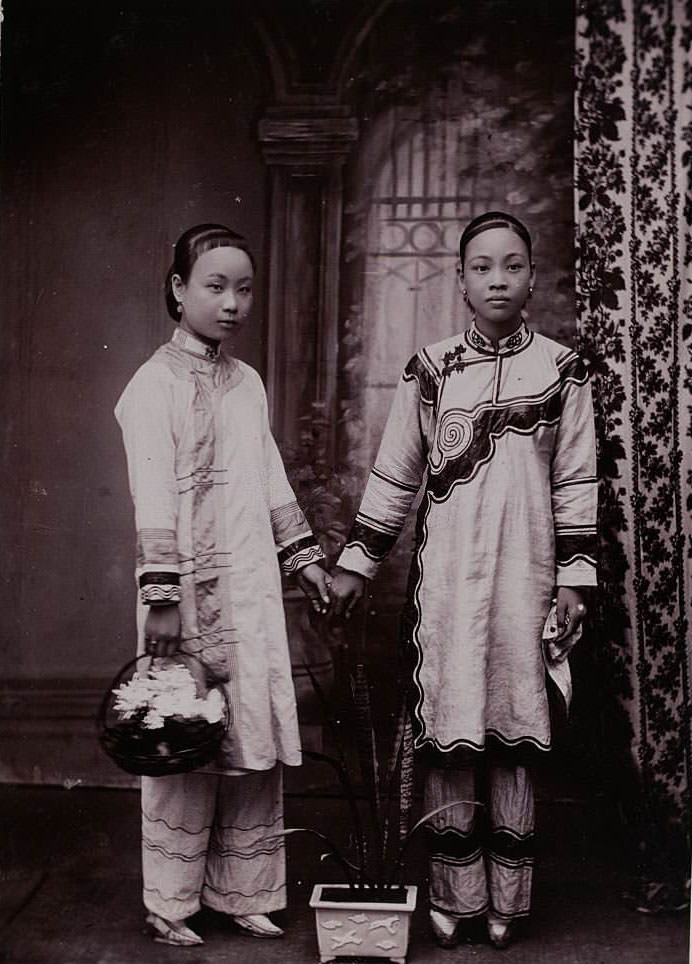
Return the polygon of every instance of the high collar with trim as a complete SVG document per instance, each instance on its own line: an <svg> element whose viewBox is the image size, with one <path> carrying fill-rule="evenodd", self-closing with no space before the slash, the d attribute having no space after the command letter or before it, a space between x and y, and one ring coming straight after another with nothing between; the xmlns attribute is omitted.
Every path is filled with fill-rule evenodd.
<svg viewBox="0 0 692 964"><path fill-rule="evenodd" d="M479 330L474 319L466 334L467 340L471 346L482 352L493 354L506 354L515 352L526 346L531 339L531 334L523 318L518 327L510 334L494 342Z"/></svg>
<svg viewBox="0 0 692 964"><path fill-rule="evenodd" d="M185 351L198 357L215 363L220 357L220 346L214 347L205 343L193 334L178 326L174 331L171 340L173 344Z"/></svg>

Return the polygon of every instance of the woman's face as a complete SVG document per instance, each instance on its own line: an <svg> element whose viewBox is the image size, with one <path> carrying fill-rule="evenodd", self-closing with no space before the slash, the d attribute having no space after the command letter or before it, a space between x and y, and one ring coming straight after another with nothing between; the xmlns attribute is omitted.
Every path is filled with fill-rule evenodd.
<svg viewBox="0 0 692 964"><path fill-rule="evenodd" d="M175 296L182 306L181 327L207 342L215 344L227 340L239 326L248 314L252 305L253 268L246 251L227 246L212 249L201 254L194 263L187 282L183 282L179 275L173 275L172 285Z"/></svg>
<svg viewBox="0 0 692 964"><path fill-rule="evenodd" d="M502 337L515 329L519 321L521 311L529 295L529 289L534 283L535 273L524 241L511 229L502 227L485 229L466 245L464 261L461 270L461 281L476 316L476 322L490 337Z"/></svg>

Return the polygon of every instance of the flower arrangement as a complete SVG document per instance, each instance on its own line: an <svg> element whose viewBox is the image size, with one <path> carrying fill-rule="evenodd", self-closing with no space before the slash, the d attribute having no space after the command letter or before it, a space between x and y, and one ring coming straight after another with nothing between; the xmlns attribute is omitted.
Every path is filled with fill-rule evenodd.
<svg viewBox="0 0 692 964"><path fill-rule="evenodd" d="M189 771L211 762L228 727L229 713L227 701L221 689L213 688L201 696L194 673L180 659L194 658L185 653L182 657L156 662L148 656L139 657L121 670L103 699L98 718L99 740L104 750L120 768L130 773L157 776ZM147 660L149 664L145 670L135 669L141 660Z"/></svg>
<svg viewBox="0 0 692 964"><path fill-rule="evenodd" d="M114 709L122 720L141 719L142 726L147 729L156 729L164 727L166 719L190 720L201 719L214 724L222 719L224 711L221 693L213 688L204 699L197 696L197 685L188 668L181 663L176 662L162 667L150 667L147 673L135 672L132 677L114 690Z"/></svg>

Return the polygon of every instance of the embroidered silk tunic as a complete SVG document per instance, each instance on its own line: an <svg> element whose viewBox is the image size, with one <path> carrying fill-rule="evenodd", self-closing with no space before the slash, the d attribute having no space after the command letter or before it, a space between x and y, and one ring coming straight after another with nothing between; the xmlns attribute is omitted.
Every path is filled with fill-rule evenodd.
<svg viewBox="0 0 692 964"><path fill-rule="evenodd" d="M116 406L116 416L123 432L137 531L137 557L139 650L143 651L143 627L148 605L179 601L182 626L182 650L199 655L211 680L222 683L229 698L233 719L217 764L228 769L265 770L279 761L292 766L302 762L283 606L279 562L287 574L323 557L293 494L269 427L265 392L259 375L249 366L212 349L187 332L177 328L170 342L162 347L135 373Z"/></svg>
<svg viewBox="0 0 692 964"><path fill-rule="evenodd" d="M338 564L372 579L395 541L424 476L404 633L413 675L413 715L416 744L442 765L494 744L507 748L550 749L550 728L541 649L542 630L555 586L587 586L596 582L595 555L597 489L593 410L587 369L577 353L531 331L522 323L519 329L495 345L474 326L462 334L421 350L405 367L356 520Z"/></svg>

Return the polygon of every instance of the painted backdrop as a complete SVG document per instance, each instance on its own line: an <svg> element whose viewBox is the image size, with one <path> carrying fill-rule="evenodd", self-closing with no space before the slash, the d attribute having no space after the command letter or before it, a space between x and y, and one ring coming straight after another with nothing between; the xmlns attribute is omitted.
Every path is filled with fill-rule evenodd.
<svg viewBox="0 0 692 964"><path fill-rule="evenodd" d="M595 643L605 682L600 710L604 772L613 764L615 797L634 841L639 884L629 896L636 908L652 911L683 906L689 897L690 731L692 436L692 51L692 3L682 0L588 0L581 5L577 25L576 156L578 242L578 323L583 351L593 360L600 448L601 506L601 584Z"/></svg>

